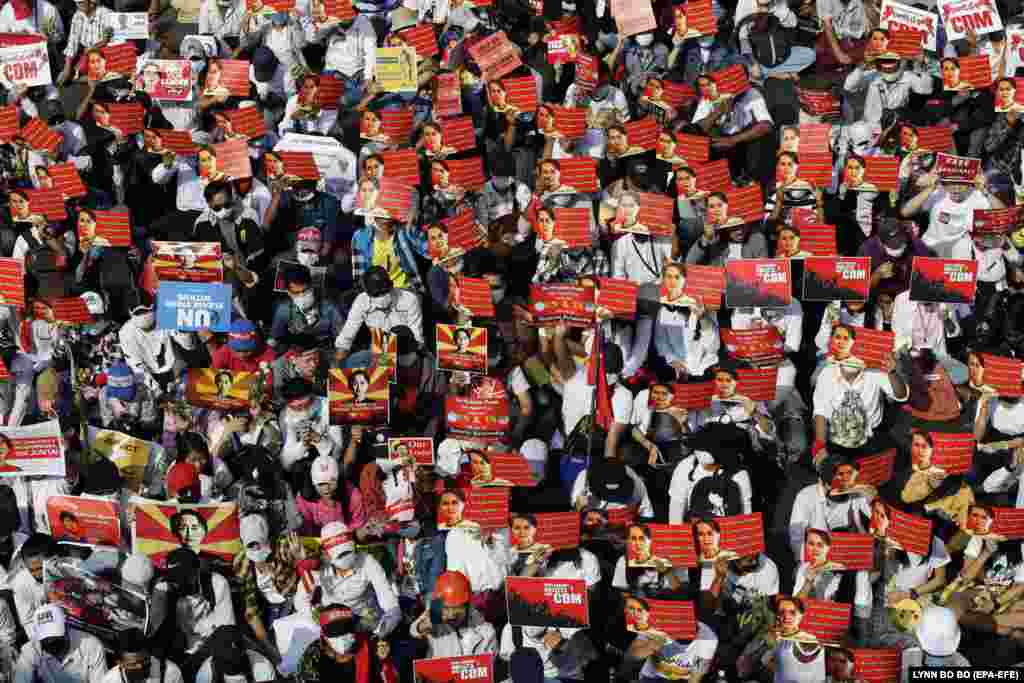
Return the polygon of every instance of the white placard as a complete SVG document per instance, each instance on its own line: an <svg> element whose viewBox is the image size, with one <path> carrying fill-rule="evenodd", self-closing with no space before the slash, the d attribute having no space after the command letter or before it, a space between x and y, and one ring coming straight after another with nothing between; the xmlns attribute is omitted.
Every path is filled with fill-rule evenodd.
<svg viewBox="0 0 1024 683"><path fill-rule="evenodd" d="M945 25L947 34L947 40L954 40L964 38L971 29L979 36L1003 30L1003 25L998 9L994 0L951 0L947 2L939 2L939 9Z"/></svg>
<svg viewBox="0 0 1024 683"><path fill-rule="evenodd" d="M922 44L925 50L934 52L937 48L937 29L939 18L934 12L923 10L891 0L883 0L880 19L880 27L892 30L913 30L925 32Z"/></svg>
<svg viewBox="0 0 1024 683"><path fill-rule="evenodd" d="M47 85L52 84L52 79L46 41L36 43L0 48L0 82L6 89L11 90L17 85L26 87Z"/></svg>
<svg viewBox="0 0 1024 683"><path fill-rule="evenodd" d="M110 14L109 26L114 31L113 40L137 40L149 38L149 21L147 12L115 13Z"/></svg>

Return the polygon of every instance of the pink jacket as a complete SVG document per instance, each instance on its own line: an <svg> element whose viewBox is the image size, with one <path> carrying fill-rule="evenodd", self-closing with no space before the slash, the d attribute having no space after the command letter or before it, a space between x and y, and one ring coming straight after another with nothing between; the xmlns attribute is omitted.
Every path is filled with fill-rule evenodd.
<svg viewBox="0 0 1024 683"><path fill-rule="evenodd" d="M313 536L318 536L322 527L331 521L344 521L342 516L341 503L333 500L324 500L308 501L299 494L296 498L297 509L303 520L303 524L300 530L300 535ZM350 529L360 528L366 524L367 516L360 491L350 483L346 482L348 502L349 521L348 525Z"/></svg>

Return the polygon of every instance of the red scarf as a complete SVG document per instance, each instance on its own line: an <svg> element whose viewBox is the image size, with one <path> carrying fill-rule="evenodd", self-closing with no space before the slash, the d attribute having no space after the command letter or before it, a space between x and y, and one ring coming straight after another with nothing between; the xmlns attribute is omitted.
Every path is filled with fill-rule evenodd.
<svg viewBox="0 0 1024 683"><path fill-rule="evenodd" d="M13 8L16 20L24 20L32 15L32 5L26 0L9 0Z"/></svg>

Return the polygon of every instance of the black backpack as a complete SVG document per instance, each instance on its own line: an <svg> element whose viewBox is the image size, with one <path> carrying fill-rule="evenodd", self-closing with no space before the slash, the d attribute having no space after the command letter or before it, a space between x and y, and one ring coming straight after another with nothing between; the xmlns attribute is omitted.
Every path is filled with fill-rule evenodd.
<svg viewBox="0 0 1024 683"><path fill-rule="evenodd" d="M754 59L761 65L767 67L775 67L786 61L790 56L794 42L792 31L783 26L778 18L772 13L756 12L747 16L737 25L735 34L738 41L742 28L748 25L749 31L747 37L752 49Z"/></svg>
<svg viewBox="0 0 1024 683"><path fill-rule="evenodd" d="M693 518L704 518L730 516L742 514L742 496L739 486L732 478L732 474L720 470L714 474L700 479L695 485L691 494L691 502L689 514Z"/></svg>

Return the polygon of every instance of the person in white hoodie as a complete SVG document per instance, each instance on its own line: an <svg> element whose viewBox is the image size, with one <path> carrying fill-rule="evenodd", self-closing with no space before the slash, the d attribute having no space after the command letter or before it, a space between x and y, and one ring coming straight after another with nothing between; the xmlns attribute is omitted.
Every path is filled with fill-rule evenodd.
<svg viewBox="0 0 1024 683"><path fill-rule="evenodd" d="M331 455L341 444L343 440L340 427L330 425L330 419L327 398L313 395L313 385L305 378L295 377L287 381L280 393L287 406L280 413L279 422L285 443L280 454L282 466L288 471L297 462L315 451L314 455Z"/></svg>
<svg viewBox="0 0 1024 683"><path fill-rule="evenodd" d="M144 302L130 310L131 317L120 329L118 336L122 352L128 365L136 376L147 383L150 388L162 389L173 380L176 371L185 367L174 344L186 350L192 349L196 343L196 336L192 333L157 329L154 308L151 304Z"/></svg>
<svg viewBox="0 0 1024 683"><path fill-rule="evenodd" d="M968 380L967 365L949 355L946 339L960 336L961 332L958 314L960 307L934 303L916 302L910 300L910 291L904 291L895 297L893 312L893 330L896 336L896 347L909 347L913 349L931 349L946 370L954 384L962 384ZM965 307L967 315L973 311L973 307Z"/></svg>
<svg viewBox="0 0 1024 683"><path fill-rule="evenodd" d="M979 174L973 184L944 180L940 189L938 175L933 171L922 178L922 189L900 209L901 217L909 218L925 210L929 215L928 229L921 237L924 244L936 252L937 257L951 258L953 247L961 238L972 230L974 223L974 210L1005 209L1005 204L989 190L984 175Z"/></svg>

